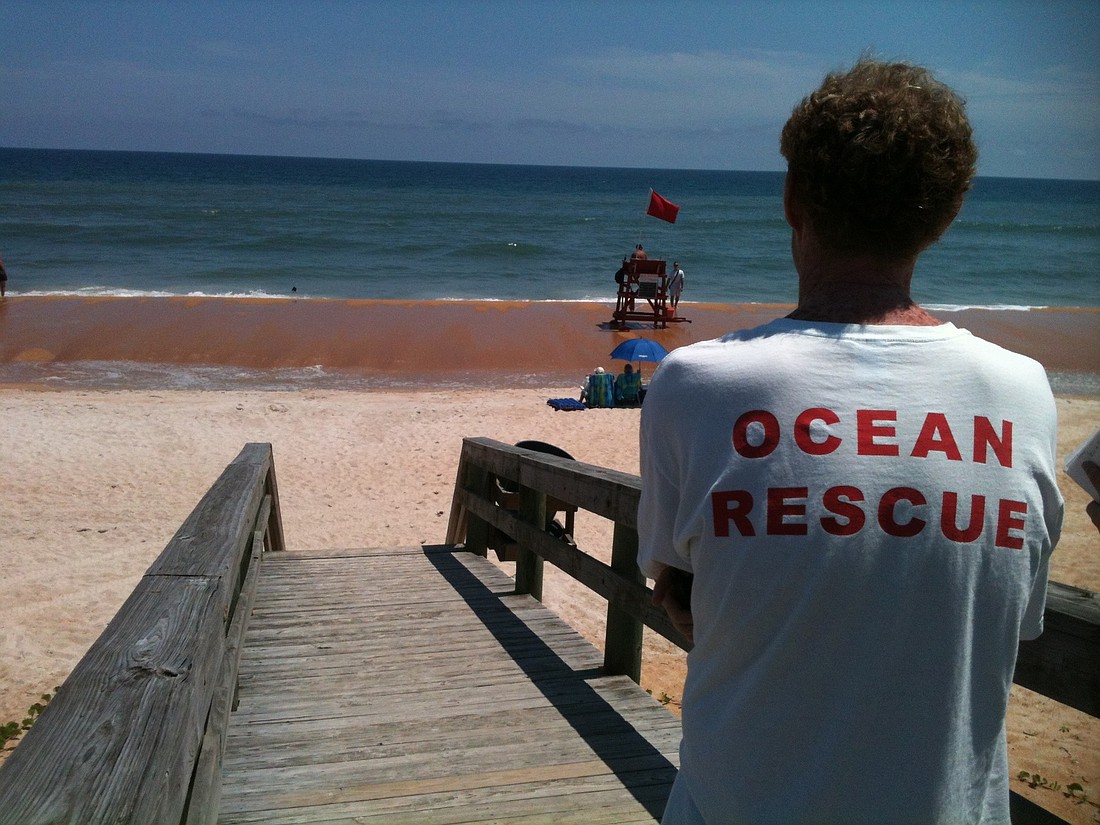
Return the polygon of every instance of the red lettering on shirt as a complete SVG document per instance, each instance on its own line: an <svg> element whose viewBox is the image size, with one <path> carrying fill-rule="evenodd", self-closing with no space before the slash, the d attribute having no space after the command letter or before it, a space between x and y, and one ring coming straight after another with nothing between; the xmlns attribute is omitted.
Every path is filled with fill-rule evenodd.
<svg viewBox="0 0 1100 825"><path fill-rule="evenodd" d="M961 461L962 457L945 415L941 413L928 413L919 435L911 453L912 457L926 458L931 451L942 452L949 460Z"/></svg>
<svg viewBox="0 0 1100 825"><path fill-rule="evenodd" d="M820 519L823 529L828 533L838 536L847 536L857 534L864 525L866 517L862 509L852 502L864 502L864 495L858 487L841 485L830 488L823 494L823 505L826 510L846 521L842 521L831 516Z"/></svg>
<svg viewBox="0 0 1100 825"><path fill-rule="evenodd" d="M1024 517L1027 512L1027 504L1024 502L1008 500L1000 500L999 505L995 546L1003 548L1017 550L1023 549L1023 536L1010 535L1009 530L1023 531L1025 527Z"/></svg>
<svg viewBox="0 0 1100 825"><path fill-rule="evenodd" d="M971 495L970 514L968 524L960 529L958 525L958 494L947 490L943 495L943 505L941 513L941 531L948 540L966 543L973 542L981 535L984 525L985 497L981 495Z"/></svg>
<svg viewBox="0 0 1100 825"><path fill-rule="evenodd" d="M1013 425L1011 421L1002 421L1002 432L998 435L987 417L976 416L974 420L974 463L987 463L987 448L991 448L1000 465L1007 468L1012 468L1012 439Z"/></svg>
<svg viewBox="0 0 1100 825"><path fill-rule="evenodd" d="M811 496L807 487L775 487L766 489L766 535L789 536L805 536L809 534L809 523L805 521ZM865 492L852 485L837 485L826 490L820 498L823 510L831 514L818 520L822 530L832 536L852 536L861 532L867 525L867 514L859 504L866 501ZM971 495L967 514L962 516L965 523L960 524L960 493L946 490L940 498L939 526L941 534L949 541L963 543L977 542L985 534L987 498L983 495ZM929 523L913 511L905 521L899 520L898 506L905 502L913 509L930 506L924 493L909 487L897 487L887 491L877 503L877 524L884 533L899 538L909 538L919 535ZM750 518L754 505L754 495L746 490L712 491L711 498L715 537L730 538L734 528L740 537L756 537L757 533ZM997 521L993 540L996 547L1014 550L1023 549L1026 524L1027 503L1001 499L996 505Z"/></svg>
<svg viewBox="0 0 1100 825"><path fill-rule="evenodd" d="M820 421L827 425L835 425L841 420L836 413L826 408L808 408L800 414L795 421L794 434L797 446L805 453L811 455L824 455L834 452L841 445L841 438L830 434L821 442L814 441L811 435L811 426L816 421Z"/></svg>
<svg viewBox="0 0 1100 825"><path fill-rule="evenodd" d="M755 536L755 530L747 515L751 512L753 505L753 498L749 492L743 490L717 491L712 494L712 514L716 537L729 537L731 522L735 523L741 536Z"/></svg>
<svg viewBox="0 0 1100 825"><path fill-rule="evenodd" d="M895 517L896 505L901 501L908 501L914 506L922 506L928 503L923 494L913 488L899 487L890 490L885 493L880 501L878 509L878 521L881 529L889 535L897 537L911 537L921 533L927 522L915 516L905 523L898 522Z"/></svg>
<svg viewBox="0 0 1100 825"><path fill-rule="evenodd" d="M774 451L779 442L780 432L779 422L774 414L764 410L753 410L742 414L734 424L732 438L733 445L738 454L746 458L759 458L767 456ZM760 445L754 446L748 441L748 428L755 423L763 427L764 437Z"/></svg>
<svg viewBox="0 0 1100 825"><path fill-rule="evenodd" d="M897 444L884 442L879 439L895 438L897 429L890 423L881 422L895 422L897 418L897 411L887 410L861 410L856 411L857 425L857 454L862 455L897 456L899 452Z"/></svg>
<svg viewBox="0 0 1100 825"><path fill-rule="evenodd" d="M806 522L788 522L786 518L804 518L806 513L806 500L808 493L808 487L785 487L781 488L769 488L767 498L767 535L806 535L808 530Z"/></svg>

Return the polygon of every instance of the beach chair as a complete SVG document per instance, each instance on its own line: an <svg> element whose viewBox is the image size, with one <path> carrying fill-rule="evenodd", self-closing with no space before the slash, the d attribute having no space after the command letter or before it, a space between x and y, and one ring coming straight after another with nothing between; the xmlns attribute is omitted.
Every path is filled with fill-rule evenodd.
<svg viewBox="0 0 1100 825"><path fill-rule="evenodd" d="M636 404L640 402L640 396L642 388L641 372L634 372L629 374L621 374L615 378L615 394L616 402L620 404Z"/></svg>
<svg viewBox="0 0 1100 825"><path fill-rule="evenodd" d="M588 377L586 385L585 402L589 408L605 407L609 408L615 405L614 377L608 373L594 373Z"/></svg>

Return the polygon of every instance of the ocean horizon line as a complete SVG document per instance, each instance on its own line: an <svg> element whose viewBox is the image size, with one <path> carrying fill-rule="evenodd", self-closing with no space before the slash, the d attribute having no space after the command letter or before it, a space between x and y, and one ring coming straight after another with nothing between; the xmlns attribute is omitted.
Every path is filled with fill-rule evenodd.
<svg viewBox="0 0 1100 825"><path fill-rule="evenodd" d="M553 164L382 158L365 158L336 155L303 155L259 154L251 152L204 152L151 149L114 149L0 146L0 152L53 152L101 154L165 156L338 162L452 166L459 167L504 167L514 169L572 169L667 173L671 172L785 175L787 171L782 168L754 169L691 167L614 166L585 164ZM1036 181L1100 184L1100 178L1089 178L985 175L978 173L975 180Z"/></svg>

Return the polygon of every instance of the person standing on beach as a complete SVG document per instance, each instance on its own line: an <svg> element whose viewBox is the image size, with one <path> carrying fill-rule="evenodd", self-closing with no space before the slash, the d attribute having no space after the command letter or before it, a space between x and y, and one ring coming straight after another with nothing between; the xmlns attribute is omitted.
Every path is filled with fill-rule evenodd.
<svg viewBox="0 0 1100 825"><path fill-rule="evenodd" d="M664 823L1009 823L1005 714L1019 640L1041 634L1049 559L1061 529L1063 502L1055 480L1055 403L1042 365L935 319L909 297L917 257L954 221L972 181L977 155L962 101L923 68L863 58L849 72L832 74L797 106L782 131L781 150L788 163L784 202L799 290L797 308L784 319L675 350L652 378L641 417L640 567L655 582L654 597L692 642L683 699L681 767L667 804Z"/></svg>
<svg viewBox="0 0 1100 825"><path fill-rule="evenodd" d="M0 259L0 297L4 297L6 294L6 290L8 277L2 259Z"/></svg>
<svg viewBox="0 0 1100 825"><path fill-rule="evenodd" d="M674 261L672 274L669 278L667 286L670 306L675 311L677 307L684 288L685 275L678 262Z"/></svg>

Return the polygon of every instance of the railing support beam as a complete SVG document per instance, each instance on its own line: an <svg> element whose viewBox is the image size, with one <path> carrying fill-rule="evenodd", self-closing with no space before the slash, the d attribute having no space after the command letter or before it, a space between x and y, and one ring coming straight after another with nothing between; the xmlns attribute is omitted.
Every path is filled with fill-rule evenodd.
<svg viewBox="0 0 1100 825"><path fill-rule="evenodd" d="M516 563L516 594L529 594L538 601L542 601L543 581L543 559L530 548L521 543ZM521 521L538 529L544 529L546 521L546 495L526 486L521 486L519 517Z"/></svg>
<svg viewBox="0 0 1100 825"><path fill-rule="evenodd" d="M610 675L628 675L635 683L640 683L643 634L643 623L619 607L613 599L608 602L604 667L605 672ZM617 523L614 528L611 563L612 570L620 576L636 584L645 585L645 579L637 566L638 536L637 530Z"/></svg>

